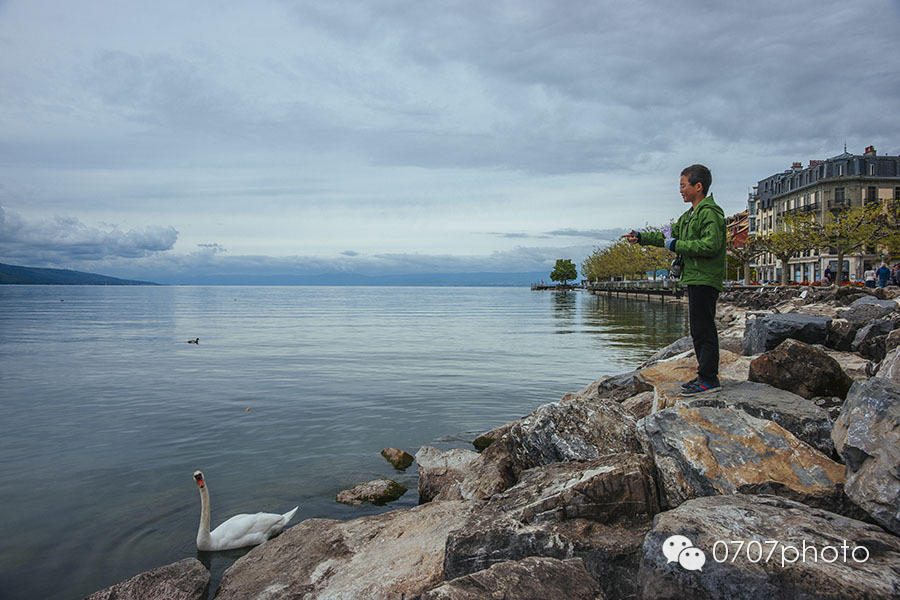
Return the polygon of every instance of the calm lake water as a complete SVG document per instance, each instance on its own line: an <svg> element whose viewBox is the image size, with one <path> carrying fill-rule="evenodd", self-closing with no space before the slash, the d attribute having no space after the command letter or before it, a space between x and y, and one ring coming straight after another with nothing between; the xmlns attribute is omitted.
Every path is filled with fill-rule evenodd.
<svg viewBox="0 0 900 600"><path fill-rule="evenodd" d="M195 555L213 570L215 585L222 571L246 551L198 553L194 545L201 506L192 471L203 469L211 492L213 526L237 512L283 512L300 504L294 523L312 517L346 519L417 504L415 465L405 472L395 471L378 453L389 445L415 453L420 446L466 447L477 434L511 420L607 374L629 370L655 350L686 334L686 311L683 305L504 288L0 286L0 532L0 597L7 599L75 599L146 570ZM386 475L411 488L398 502L386 507L348 507L333 501L338 491Z"/></svg>

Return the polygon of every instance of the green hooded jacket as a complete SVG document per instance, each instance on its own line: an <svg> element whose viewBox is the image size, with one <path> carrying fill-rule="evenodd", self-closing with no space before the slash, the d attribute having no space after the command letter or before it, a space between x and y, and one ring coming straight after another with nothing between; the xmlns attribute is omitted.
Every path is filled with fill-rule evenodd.
<svg viewBox="0 0 900 600"><path fill-rule="evenodd" d="M694 207L682 214L672 229L672 237L677 240L674 249L684 260L684 267L680 283L684 285L705 285L713 287L721 292L723 288L722 284L726 271L725 255L726 230L723 210L715 202L711 193ZM640 243L644 245L664 246L665 236L660 232L641 232Z"/></svg>

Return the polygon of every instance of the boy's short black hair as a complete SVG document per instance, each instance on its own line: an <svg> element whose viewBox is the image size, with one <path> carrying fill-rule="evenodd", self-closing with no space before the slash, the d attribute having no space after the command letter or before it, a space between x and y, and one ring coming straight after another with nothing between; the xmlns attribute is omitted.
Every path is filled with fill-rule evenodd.
<svg viewBox="0 0 900 600"><path fill-rule="evenodd" d="M706 166L699 164L694 164L684 169L680 174L686 177L691 185L702 184L703 192L704 194L708 195L711 182L711 172Z"/></svg>

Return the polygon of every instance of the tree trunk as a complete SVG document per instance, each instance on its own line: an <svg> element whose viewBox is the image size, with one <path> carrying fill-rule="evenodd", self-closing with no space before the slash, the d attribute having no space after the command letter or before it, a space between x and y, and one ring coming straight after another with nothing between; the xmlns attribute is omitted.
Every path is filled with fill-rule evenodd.
<svg viewBox="0 0 900 600"><path fill-rule="evenodd" d="M782 266L782 270L781 285L788 285L788 272L789 266L788 261L790 257L789 256L781 258Z"/></svg>
<svg viewBox="0 0 900 600"><path fill-rule="evenodd" d="M837 266L835 272L835 282L839 287L842 283L843 271L842 273L843 265L843 260L844 252L841 250L839 250L837 256Z"/></svg>
<svg viewBox="0 0 900 600"><path fill-rule="evenodd" d="M746 261L743 265L743 281L744 285L748 285L750 277L750 261Z"/></svg>

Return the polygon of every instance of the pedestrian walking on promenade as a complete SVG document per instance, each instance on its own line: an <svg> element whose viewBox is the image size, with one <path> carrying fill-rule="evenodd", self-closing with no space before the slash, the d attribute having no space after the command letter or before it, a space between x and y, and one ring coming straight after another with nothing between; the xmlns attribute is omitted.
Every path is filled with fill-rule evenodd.
<svg viewBox="0 0 900 600"><path fill-rule="evenodd" d="M884 260L876 272L876 275L878 279L878 287L882 288L887 286L891 273L891 271Z"/></svg>

